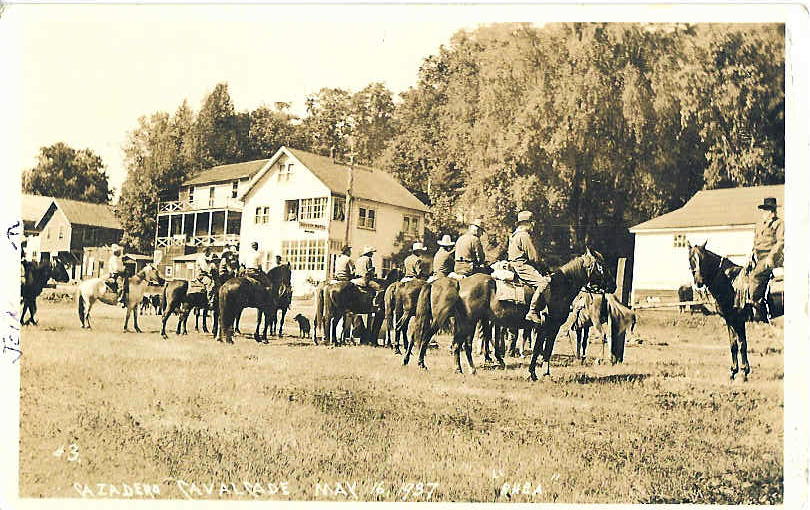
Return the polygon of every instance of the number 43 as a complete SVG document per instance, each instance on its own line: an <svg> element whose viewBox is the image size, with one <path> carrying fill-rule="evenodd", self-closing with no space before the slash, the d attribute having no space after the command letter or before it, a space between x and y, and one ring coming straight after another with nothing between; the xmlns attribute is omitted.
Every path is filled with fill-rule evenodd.
<svg viewBox="0 0 810 510"><path fill-rule="evenodd" d="M76 443L72 443L68 446L69 450L66 455L66 460L70 462L80 462L79 453L79 447ZM52 455L58 458L62 457L66 453L63 445L60 445L58 449L53 452Z"/></svg>

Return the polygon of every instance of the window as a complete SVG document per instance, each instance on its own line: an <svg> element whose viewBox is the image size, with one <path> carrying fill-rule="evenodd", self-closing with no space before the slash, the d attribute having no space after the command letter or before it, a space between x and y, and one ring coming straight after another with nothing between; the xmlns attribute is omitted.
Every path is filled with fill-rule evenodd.
<svg viewBox="0 0 810 510"><path fill-rule="evenodd" d="M238 188L239 182L237 181L233 181L232 185L231 198L236 199L238 195Z"/></svg>
<svg viewBox="0 0 810 510"><path fill-rule="evenodd" d="M403 221L402 233L407 237L418 237L419 229L419 216L413 216L405 215Z"/></svg>
<svg viewBox="0 0 810 510"><path fill-rule="evenodd" d="M209 188L209 198L208 205L209 207L213 207L214 205L215 189L214 185Z"/></svg>
<svg viewBox="0 0 810 510"><path fill-rule="evenodd" d="M190 186L188 192L188 201L192 206L194 202L194 194L195 188L194 186Z"/></svg>
<svg viewBox="0 0 810 510"><path fill-rule="evenodd" d="M269 223L269 219L270 207L258 207L255 209L255 213L254 224L265 224ZM229 233L233 233L230 231L229 229ZM230 224L230 217L229 222Z"/></svg>
<svg viewBox="0 0 810 510"><path fill-rule="evenodd" d="M278 181L286 180L290 180L289 179L293 171L293 163L288 163L280 162L279 164Z"/></svg>
<svg viewBox="0 0 810 510"><path fill-rule="evenodd" d="M359 210L358 227L362 228L371 229L375 229L376 212L374 209L371 209L360 207Z"/></svg>
<svg viewBox="0 0 810 510"><path fill-rule="evenodd" d="M388 257L384 257L382 260L382 266L381 275L384 279L388 274L393 267L393 263L392 258Z"/></svg>
<svg viewBox="0 0 810 510"><path fill-rule="evenodd" d="M285 208L284 217L286 221L297 221L298 217L299 205L298 200L285 200Z"/></svg>
<svg viewBox="0 0 810 510"><path fill-rule="evenodd" d="M322 271L326 268L325 264L326 252L326 240L307 239L305 240L298 240L282 241L282 247L283 259L290 264L291 270L310 271Z"/></svg>
<svg viewBox="0 0 810 510"><path fill-rule="evenodd" d="M50 230L51 229L47 228L45 230L46 235L46 239L50 239Z"/></svg>
<svg viewBox="0 0 810 510"><path fill-rule="evenodd" d="M58 239L63 239L64 237L64 227L60 225L58 235Z"/></svg>
<svg viewBox="0 0 810 510"><path fill-rule="evenodd" d="M687 242L685 234L675 234L673 237L673 247L678 248L688 247L687 246Z"/></svg>
<svg viewBox="0 0 810 510"><path fill-rule="evenodd" d="M300 220L317 220L323 218L327 203L327 197L322 197L320 198L312 198L300 200L299 212L300 212Z"/></svg>
<svg viewBox="0 0 810 510"><path fill-rule="evenodd" d="M333 205L332 220L341 221L345 221L345 217L346 199L343 197L333 196Z"/></svg>

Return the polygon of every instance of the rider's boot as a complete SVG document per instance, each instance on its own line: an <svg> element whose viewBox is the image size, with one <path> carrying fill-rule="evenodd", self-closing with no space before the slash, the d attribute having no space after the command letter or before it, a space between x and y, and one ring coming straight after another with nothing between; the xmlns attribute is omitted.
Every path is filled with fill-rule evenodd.
<svg viewBox="0 0 810 510"><path fill-rule="evenodd" d="M548 284L548 280L546 280L544 284L538 285L533 295L529 306L529 310L524 319L531 322L539 323L543 323L543 318L546 314L546 307L540 308L539 304L543 293Z"/></svg>

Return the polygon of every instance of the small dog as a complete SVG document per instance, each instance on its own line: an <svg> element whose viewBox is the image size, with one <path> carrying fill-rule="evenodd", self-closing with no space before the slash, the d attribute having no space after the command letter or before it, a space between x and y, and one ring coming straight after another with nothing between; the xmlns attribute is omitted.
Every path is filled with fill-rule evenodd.
<svg viewBox="0 0 810 510"><path fill-rule="evenodd" d="M293 319L298 323L299 327L300 334L299 336L303 338L308 338L310 334L310 320L306 317L299 313Z"/></svg>

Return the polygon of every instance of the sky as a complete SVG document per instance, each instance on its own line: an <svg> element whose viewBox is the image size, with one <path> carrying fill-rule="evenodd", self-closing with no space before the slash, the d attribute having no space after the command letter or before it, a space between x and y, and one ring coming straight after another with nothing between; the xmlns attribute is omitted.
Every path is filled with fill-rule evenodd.
<svg viewBox="0 0 810 510"><path fill-rule="evenodd" d="M125 174L122 148L140 116L160 111L173 112L185 98L196 111L207 93L219 82L227 82L237 110L246 110L280 101L292 103L292 110L303 114L305 97L323 87L340 87L355 91L374 81L381 81L397 94L415 84L420 63L448 42L457 29L476 26L475 22L454 18L410 20L395 16L351 16L330 17L322 5L296 9L279 6L99 6L11 5L0 20L0 29L6 38L2 46L23 57L3 66L18 87L18 139L5 156L17 171L33 167L40 147L62 141L76 149L89 148L102 157L113 187L120 190Z"/></svg>

